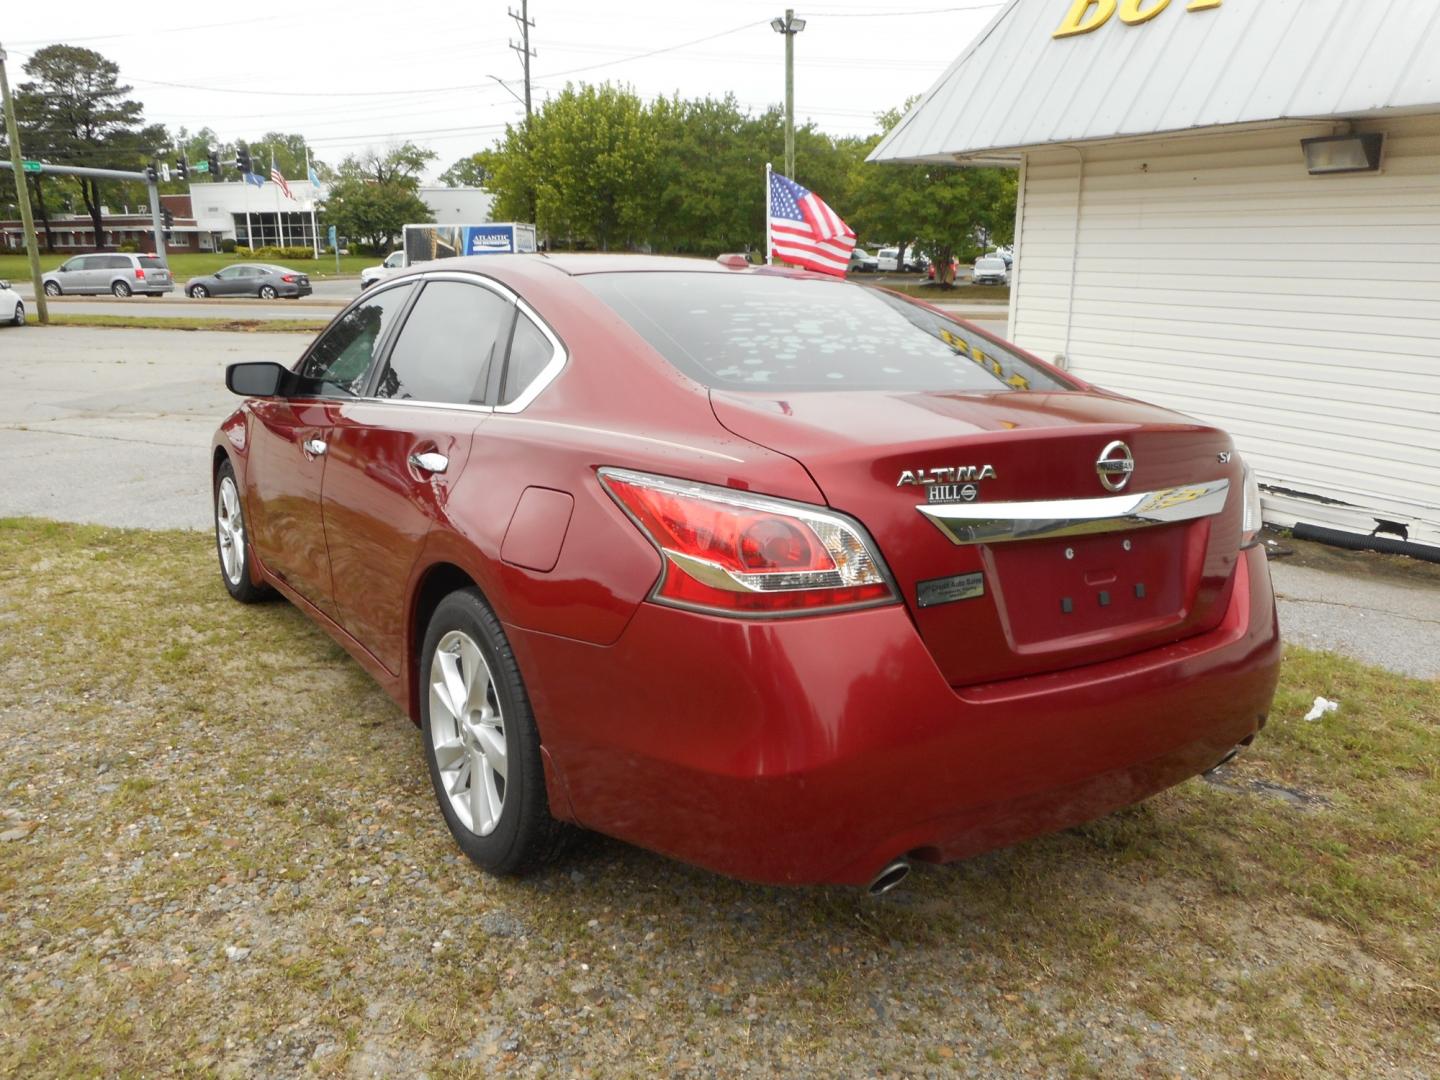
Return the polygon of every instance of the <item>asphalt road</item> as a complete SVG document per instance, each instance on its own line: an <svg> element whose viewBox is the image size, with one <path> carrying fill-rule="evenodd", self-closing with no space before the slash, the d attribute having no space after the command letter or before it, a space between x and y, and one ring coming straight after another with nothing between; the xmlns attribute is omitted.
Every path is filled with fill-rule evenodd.
<svg viewBox="0 0 1440 1080"><path fill-rule="evenodd" d="M315 303L323 302L334 304L347 302L359 294L359 278L353 276L339 279L317 279L312 281L312 294L305 301ZM120 300L107 295L83 298L86 302L150 305L160 302L177 301L181 303L190 303L183 293L185 281L177 281L175 291L161 300L152 300L142 297ZM16 278L12 282L12 287L29 302L33 302L34 290L29 280ZM82 298L62 297L65 302L78 301ZM227 304L241 302L237 299L226 299Z"/></svg>
<svg viewBox="0 0 1440 1080"><path fill-rule="evenodd" d="M139 527L210 528L209 446L216 424L236 403L223 387L223 369L230 362L258 359L291 362L308 339L306 335L56 328L0 330L0 516L35 515L64 520ZM1395 671L1427 678L1440 678L1440 590L1426 579L1400 585L1275 561L1272 565L1284 633L1294 643L1338 651Z"/></svg>
<svg viewBox="0 0 1440 1080"><path fill-rule="evenodd" d="M0 516L35 515L70 521L156 528L209 528L209 444L216 425L238 401L223 388L224 366L235 361L269 359L288 363L298 355L309 335L99 329L58 327L0 331L0 512Z"/></svg>

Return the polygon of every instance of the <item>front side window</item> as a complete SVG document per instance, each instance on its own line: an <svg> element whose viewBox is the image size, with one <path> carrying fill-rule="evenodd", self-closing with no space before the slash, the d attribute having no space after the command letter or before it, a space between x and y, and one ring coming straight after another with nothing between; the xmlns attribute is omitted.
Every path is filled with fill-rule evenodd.
<svg viewBox="0 0 1440 1080"><path fill-rule="evenodd" d="M381 292L350 309L335 322L316 343L302 361L297 373L305 383L304 392L321 396L353 396L362 394L374 359L385 333L404 306L414 287L408 283Z"/></svg>
<svg viewBox="0 0 1440 1080"><path fill-rule="evenodd" d="M482 286L453 281L428 281L403 325L376 388L376 397L456 404L482 403L491 366L503 349L513 315L513 306L508 300Z"/></svg>
<svg viewBox="0 0 1440 1080"><path fill-rule="evenodd" d="M386 259L383 265L387 268L397 268L403 265L404 252L394 252Z"/></svg>
<svg viewBox="0 0 1440 1080"><path fill-rule="evenodd" d="M226 280L235 279L242 276L243 267L231 266L220 269L215 275L217 279Z"/></svg>
<svg viewBox="0 0 1440 1080"><path fill-rule="evenodd" d="M88 264L88 257L83 256L70 259L60 267L59 272L65 273L72 272L77 272L86 269Z"/></svg>
<svg viewBox="0 0 1440 1080"><path fill-rule="evenodd" d="M577 279L628 322L653 348L689 377L710 388L761 391L863 390L963 392L1074 389L1066 379L961 324L884 291L850 283L757 274L734 275L699 272L628 272L584 275Z"/></svg>

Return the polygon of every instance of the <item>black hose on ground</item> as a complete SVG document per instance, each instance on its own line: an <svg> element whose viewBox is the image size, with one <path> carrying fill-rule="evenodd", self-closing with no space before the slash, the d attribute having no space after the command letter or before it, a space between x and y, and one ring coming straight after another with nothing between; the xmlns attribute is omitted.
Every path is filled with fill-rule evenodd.
<svg viewBox="0 0 1440 1080"><path fill-rule="evenodd" d="M1298 522L1293 529L1293 535L1296 539L1314 541L1351 550L1368 550L1403 555L1426 561L1440 563L1440 548L1385 536L1357 534Z"/></svg>

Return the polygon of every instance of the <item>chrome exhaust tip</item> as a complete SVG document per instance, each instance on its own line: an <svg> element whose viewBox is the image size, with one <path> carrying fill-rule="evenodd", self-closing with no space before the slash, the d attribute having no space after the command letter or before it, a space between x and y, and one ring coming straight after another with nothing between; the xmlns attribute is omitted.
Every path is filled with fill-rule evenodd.
<svg viewBox="0 0 1440 1080"><path fill-rule="evenodd" d="M902 858L893 861L880 871L867 887L867 893L871 896L880 896L900 885L909 875L911 868L909 861Z"/></svg>
<svg viewBox="0 0 1440 1080"><path fill-rule="evenodd" d="M1226 765L1238 756L1239 753L1247 746L1249 741L1237 744L1224 754L1216 763L1206 770L1207 774L1215 771Z"/></svg>

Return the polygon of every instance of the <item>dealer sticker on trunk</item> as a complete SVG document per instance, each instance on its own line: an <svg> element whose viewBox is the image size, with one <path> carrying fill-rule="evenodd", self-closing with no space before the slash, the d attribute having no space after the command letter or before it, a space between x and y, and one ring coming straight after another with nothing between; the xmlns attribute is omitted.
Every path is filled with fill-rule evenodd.
<svg viewBox="0 0 1440 1080"><path fill-rule="evenodd" d="M967 574L919 582L917 586L917 605L921 608L984 596L984 577L982 571Z"/></svg>

